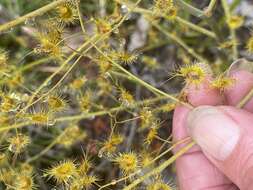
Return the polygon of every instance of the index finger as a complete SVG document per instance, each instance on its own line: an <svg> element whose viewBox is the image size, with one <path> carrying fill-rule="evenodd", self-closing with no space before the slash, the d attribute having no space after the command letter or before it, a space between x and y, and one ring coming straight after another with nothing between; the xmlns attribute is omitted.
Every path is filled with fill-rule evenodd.
<svg viewBox="0 0 253 190"><path fill-rule="evenodd" d="M181 190L187 190L210 189L215 190L221 189L234 188L233 184L206 158L198 146L196 146L182 156L176 160L176 166L179 185ZM222 104L223 100L219 92L214 89L210 89L207 79L202 85L197 88L191 86L187 89L188 97L189 102L195 106L204 105L217 105ZM181 140L189 136L186 129L186 119L188 114L190 110L188 108L181 106L176 108L174 113L173 126L173 139L176 141Z"/></svg>
<svg viewBox="0 0 253 190"><path fill-rule="evenodd" d="M253 74L247 71L243 70L238 70L240 71L234 71L230 73L230 76L235 79L235 82L233 86L229 89L225 91L225 96L227 100L227 103L230 105L236 106L240 101L240 100L248 94L251 89L253 89ZM253 99L251 97L251 100L245 104L244 109L248 111L253 112Z"/></svg>

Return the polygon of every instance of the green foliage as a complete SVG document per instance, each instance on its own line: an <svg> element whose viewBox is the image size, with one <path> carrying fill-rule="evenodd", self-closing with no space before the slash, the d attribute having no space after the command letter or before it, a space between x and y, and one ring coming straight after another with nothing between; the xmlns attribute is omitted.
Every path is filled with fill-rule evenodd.
<svg viewBox="0 0 253 190"><path fill-rule="evenodd" d="M202 83L206 83L208 88L223 93L237 82L225 74L232 62L245 55L252 55L253 45L253 38L244 24L244 18L233 11L240 1L235 1L229 6L226 1L203 1L202 7L197 7L199 1L167 0L130 0L93 0L17 1L1 0L0 5L2 6L0 32L0 141L0 189L28 190L35 189L48 189L54 186L65 190L103 189L107 188L128 190L136 188L175 190L175 185L164 180L162 174L169 175L169 171L161 172L195 144L188 139L177 142L171 142L171 121L168 117L177 105L182 105L193 108L187 101L184 89L190 86L198 88ZM176 145L189 142L185 147L172 157L171 151ZM252 96L253 91L240 102L238 107L242 107ZM166 161L160 162L164 157Z"/></svg>

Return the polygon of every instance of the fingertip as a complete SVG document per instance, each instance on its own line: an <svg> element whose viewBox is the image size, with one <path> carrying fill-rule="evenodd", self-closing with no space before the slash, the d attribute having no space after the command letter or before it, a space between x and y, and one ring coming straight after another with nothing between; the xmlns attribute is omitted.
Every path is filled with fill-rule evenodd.
<svg viewBox="0 0 253 190"><path fill-rule="evenodd" d="M253 88L253 74L245 70L241 70L237 71L234 71L230 73L230 75L235 81L234 85L229 90L228 88L225 92L225 96L228 104L234 106L235 106L239 103L241 99L247 95L249 91ZM248 111L249 111L253 112L253 99L252 99L243 107Z"/></svg>
<svg viewBox="0 0 253 190"><path fill-rule="evenodd" d="M223 186L225 184L231 185L228 179L213 166L207 159L204 155L199 146L195 145L185 154L179 158L176 162L178 178L180 189L184 190L195 189L203 189L205 188ZM214 89L210 88L209 82L207 79L205 82L197 87L192 85L187 87L185 92L187 96L188 101L194 106L205 105L217 105L222 103L223 99L218 91ZM176 142L184 139L189 136L187 128L187 119L188 115L191 110L183 106L179 106L174 110L173 123L173 138ZM176 147L175 152L185 144L185 142ZM196 171L196 165L199 168Z"/></svg>
<svg viewBox="0 0 253 190"><path fill-rule="evenodd" d="M206 105L218 105L222 104L223 100L222 96L221 95L218 90L210 87L210 83L209 80L205 80L203 83L198 86L194 85L191 85L186 88L186 91L188 100L191 104L195 106Z"/></svg>
<svg viewBox="0 0 253 190"><path fill-rule="evenodd" d="M197 85L188 85L185 89L185 94L186 92L188 102L194 106L195 107L202 105L218 105L222 104L223 100L223 99L218 90L211 88L210 85L209 79L205 79L201 84ZM185 107L186 106L177 106L174 112L173 121L173 139L177 141L177 140L181 140L186 137L189 136L187 131L186 128L186 124L187 116L190 111L190 109Z"/></svg>

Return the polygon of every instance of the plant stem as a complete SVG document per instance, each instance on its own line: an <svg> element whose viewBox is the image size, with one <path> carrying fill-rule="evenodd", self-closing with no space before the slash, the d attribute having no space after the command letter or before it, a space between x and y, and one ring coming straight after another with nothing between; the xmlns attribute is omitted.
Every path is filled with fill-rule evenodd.
<svg viewBox="0 0 253 190"><path fill-rule="evenodd" d="M73 52L66 61L63 62L60 67L45 80L36 90L32 95L29 100L27 104L28 105L24 107L21 111L25 110L30 107L30 106L34 104L33 100L40 91L46 86L47 86L50 81L70 62L77 54L76 52ZM91 39L81 45L78 49L78 51L82 51L89 43L89 42L95 38L97 37L95 36L94 35Z"/></svg>
<svg viewBox="0 0 253 190"><path fill-rule="evenodd" d="M158 94L166 97L174 101L175 102L179 103L191 109L193 109L193 106L185 102L180 101L180 100L175 97L160 90L156 88L142 80L137 77L128 71L120 65L114 61L109 57L95 45L94 46L99 53L104 56L107 60L111 62L111 64L117 68L130 77L135 81L148 89L152 92L156 94Z"/></svg>
<svg viewBox="0 0 253 190"><path fill-rule="evenodd" d="M66 129L56 138L47 146L40 152L34 156L30 158L25 162L28 163L29 163L34 161L38 159L38 158L42 156L50 150L53 146L57 144L60 139L66 134L67 130Z"/></svg>
<svg viewBox="0 0 253 190"><path fill-rule="evenodd" d="M137 107L141 105L146 105L151 104L158 101L165 99L168 99L165 97L155 97L157 98L153 98L142 101L139 101L132 105L126 106L128 107L121 106L113 108L109 108L111 109L96 112L83 114L72 116L65 117L61 117L56 119L56 122L70 121L83 119L90 118L97 116L110 114L115 112L122 111L128 108L133 108Z"/></svg>
<svg viewBox="0 0 253 190"><path fill-rule="evenodd" d="M176 42L177 43L185 49L188 53L194 57L199 61L203 63L208 63L208 61L200 55L198 54L191 48L182 40L174 34L168 32L160 26L154 22L149 18L148 19L155 28L156 28L165 35L169 38Z"/></svg>
<svg viewBox="0 0 253 190"><path fill-rule="evenodd" d="M80 9L79 0L75 0L78 14L79 20L83 34L85 35L85 29L83 21L82 16Z"/></svg>
<svg viewBox="0 0 253 190"><path fill-rule="evenodd" d="M158 101L168 99L165 97L155 97L157 98L146 99L148 100L139 101L132 105L126 106L120 106L112 108L106 110L93 112L89 113L79 114L80 115L65 116L57 118L55 120L56 123L59 122L71 121L84 119L91 118L98 116L105 115L120 111L124 111L123 110L137 107L141 105L151 104ZM16 124L12 125L3 127L0 128L0 133L8 130L21 128L26 126L36 124L30 121L25 121L27 122L23 122Z"/></svg>
<svg viewBox="0 0 253 190"><path fill-rule="evenodd" d="M5 31L12 28L17 25L21 24L27 20L31 19L44 14L45 13L55 8L59 5L67 1L68 0L56 0L58 1L54 1L51 3L38 9L23 16L19 17L14 20L4 24L0 26L0 34L3 31Z"/></svg>
<svg viewBox="0 0 253 190"><path fill-rule="evenodd" d="M178 16L176 16L175 21L184 25L185 25L193 30L194 30L208 36L209 37L216 39L216 34L206 29L201 27L186 20ZM143 14L152 15L154 14L153 11L137 7L137 8L134 9L134 12L142 13ZM119 4L123 4L128 6L129 7L133 6L128 2L122 2L118 0L116 0ZM166 19L170 21L172 21L164 14L160 13L156 13L157 15Z"/></svg>
<svg viewBox="0 0 253 190"><path fill-rule="evenodd" d="M184 9L191 14L197 17L204 17L206 16L204 11L200 10L201 9L196 8L191 5L187 3L183 0L174 0L176 4L177 5L182 8Z"/></svg>
<svg viewBox="0 0 253 190"><path fill-rule="evenodd" d="M238 55L237 44L236 34L235 29L234 29L230 27L229 26L230 32L230 33L233 43L232 52L233 50L233 60L236 61L234 60L238 59ZM230 10L228 5L227 0L221 0L223 8L225 13L226 20L227 24L231 18L231 15Z"/></svg>
<svg viewBox="0 0 253 190"><path fill-rule="evenodd" d="M153 20L148 16L148 15L152 14L153 14L152 11L147 10L136 7L138 8L134 9L137 13L138 12L149 14L146 16L146 17L150 22L150 23L163 33L168 37L183 47L187 52L200 61L203 62L207 63L208 61L201 56L199 55L182 40L175 35L168 32L157 24L153 22ZM205 29L193 24L178 17L177 20L177 21L187 25L189 27L197 31L205 34L211 37L211 36L215 38L216 36L215 34ZM132 5L126 2L124 2L127 6L132 7ZM115 1L118 3L123 4L121 1L117 0ZM160 16L166 17L162 13Z"/></svg>
<svg viewBox="0 0 253 190"><path fill-rule="evenodd" d="M243 108L249 101L249 99L250 101L253 96L253 87L246 96L242 98L238 104L235 106L238 108Z"/></svg>
<svg viewBox="0 0 253 190"><path fill-rule="evenodd" d="M179 157L189 150L194 144L195 146L195 142L192 142L190 143L178 151L175 155L171 157L167 160L157 167L155 168L151 171L142 176L140 176L129 185L124 188L123 190L130 190L132 189L149 177L160 173L171 164Z"/></svg>
<svg viewBox="0 0 253 190"><path fill-rule="evenodd" d="M46 96L54 90L65 78L71 71L79 61L82 57L83 55L85 53L91 49L94 45L95 44L106 38L107 34L108 35L119 27L125 20L128 17L132 10L130 10L126 15L122 17L120 21L109 31L106 33L102 35L94 42L93 43L93 39L96 39L98 35L95 35L78 48L78 50L73 52L65 62L50 76L42 83L32 96L28 102L27 106L23 109L21 111L25 110L35 103L37 102ZM49 82L49 81L65 67L77 54L81 54L80 55L77 59L71 66L60 80L45 94L36 100L37 101L32 102L33 100L36 96ZM139 4L141 0L138 0L133 8L133 9ZM93 44L91 45L82 52L85 47L89 44ZM83 54L79 53L80 52L84 53Z"/></svg>
<svg viewBox="0 0 253 190"><path fill-rule="evenodd" d="M30 69L35 66L42 64L48 61L53 60L53 58L51 57L47 57L37 60L34 61L30 63L25 65L19 69L18 68L18 72L23 72Z"/></svg>
<svg viewBox="0 0 253 190"><path fill-rule="evenodd" d="M214 33L210 31L205 29L206 28L199 27L199 26L188 21L177 16L175 19L178 23L182 23L181 24L186 26L196 31L206 35L209 37L216 39L217 38L215 33Z"/></svg>
<svg viewBox="0 0 253 190"><path fill-rule="evenodd" d="M212 14L212 12L216 4L217 0L211 0L208 6L205 10L206 11L204 11L207 17L210 17Z"/></svg>
<svg viewBox="0 0 253 190"><path fill-rule="evenodd" d="M31 125L34 123L30 122L22 122L17 124L16 124L4 127L1 127L0 129L0 133L6 131L10 130L11 129L16 129L21 128L25 126Z"/></svg>
<svg viewBox="0 0 253 190"><path fill-rule="evenodd" d="M137 82L135 81L129 76L123 73L115 71L110 71L110 74L112 74L118 77L124 78L134 82Z"/></svg>

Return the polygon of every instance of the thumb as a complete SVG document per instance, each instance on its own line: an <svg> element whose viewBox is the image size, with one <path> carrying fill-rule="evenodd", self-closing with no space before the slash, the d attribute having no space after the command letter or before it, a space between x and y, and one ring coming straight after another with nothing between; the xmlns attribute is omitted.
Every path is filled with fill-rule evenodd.
<svg viewBox="0 0 253 190"><path fill-rule="evenodd" d="M246 111L227 106L219 106L215 107L211 106L200 106L189 113L187 120L187 124L189 132L192 137L197 143L210 161L228 177L234 183L242 190L253 190L253 118L253 114Z"/></svg>

